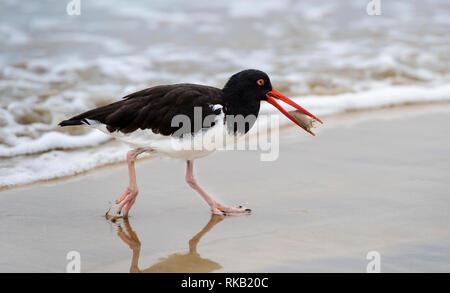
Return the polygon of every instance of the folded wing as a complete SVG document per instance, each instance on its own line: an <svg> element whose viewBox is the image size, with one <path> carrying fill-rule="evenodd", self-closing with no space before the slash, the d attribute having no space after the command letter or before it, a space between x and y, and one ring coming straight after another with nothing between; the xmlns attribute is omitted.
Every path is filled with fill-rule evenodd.
<svg viewBox="0 0 450 293"><path fill-rule="evenodd" d="M79 125L97 123L105 124L109 132L119 131L125 133L129 133L139 129L150 129L155 133L166 135L172 135L178 130L177 134L183 134L179 130L183 125L172 126L172 119L177 115L186 115L190 120L191 128L185 132L195 133L201 129L209 127L214 125L196 125L199 123L194 123L194 107L201 107L202 122L207 115L219 115L221 111L218 107L214 107L214 105L223 105L220 89L212 87L190 84L175 84L173 85L165 85L152 87L126 96L120 101L88 111L61 122L60 126Z"/></svg>

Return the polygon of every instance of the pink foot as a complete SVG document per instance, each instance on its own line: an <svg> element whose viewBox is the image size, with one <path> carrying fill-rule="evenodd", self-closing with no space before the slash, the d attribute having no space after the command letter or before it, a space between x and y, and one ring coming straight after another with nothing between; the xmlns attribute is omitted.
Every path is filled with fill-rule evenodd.
<svg viewBox="0 0 450 293"><path fill-rule="evenodd" d="M123 208L123 216L126 217L128 216L128 213L131 208L135 202L138 194L138 189L135 187L127 187L127 188L120 196L116 201L116 204L120 204L117 211L118 214L121 214Z"/></svg>
<svg viewBox="0 0 450 293"><path fill-rule="evenodd" d="M224 215L236 213L250 213L252 209L244 208L242 206L236 207L229 207L216 202L214 202L211 206L211 211L213 214Z"/></svg>

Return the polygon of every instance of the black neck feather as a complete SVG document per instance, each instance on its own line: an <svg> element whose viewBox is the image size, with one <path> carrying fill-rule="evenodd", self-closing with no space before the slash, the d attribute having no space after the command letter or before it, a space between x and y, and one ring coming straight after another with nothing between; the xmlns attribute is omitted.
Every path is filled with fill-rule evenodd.
<svg viewBox="0 0 450 293"><path fill-rule="evenodd" d="M253 125L255 121L258 116L260 108L260 99L252 96L248 93L236 91L226 91L224 90L223 94L224 94L223 98L225 106L224 108L225 116L226 121L228 129L233 132L247 133ZM245 119L245 124L241 125L235 121L240 121L238 116L242 116L243 119ZM234 119L230 118L234 117Z"/></svg>

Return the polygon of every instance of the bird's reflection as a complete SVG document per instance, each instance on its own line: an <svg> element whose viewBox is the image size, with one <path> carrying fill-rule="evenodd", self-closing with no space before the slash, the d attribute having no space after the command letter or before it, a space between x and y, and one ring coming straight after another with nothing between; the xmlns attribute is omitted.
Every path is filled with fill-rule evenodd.
<svg viewBox="0 0 450 293"><path fill-rule="evenodd" d="M122 241L128 245L133 252L130 270L131 273L141 273L174 272L205 273L214 271L221 268L220 264L209 259L203 258L200 255L197 251L197 246L201 238L215 226L215 225L223 220L222 216L213 214L208 223L204 226L202 230L192 237L189 241L189 253L176 253L172 254L153 265L143 270L139 268L138 264L140 253L141 243L136 233L131 226L128 218L124 218L120 222L115 218L110 218L106 217L108 221L114 223L118 228L118 235ZM125 228L122 227L122 223Z"/></svg>

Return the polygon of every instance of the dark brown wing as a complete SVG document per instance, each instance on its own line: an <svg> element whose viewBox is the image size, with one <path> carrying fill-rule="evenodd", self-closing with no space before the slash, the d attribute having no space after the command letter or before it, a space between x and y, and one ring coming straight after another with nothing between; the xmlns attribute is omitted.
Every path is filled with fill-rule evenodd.
<svg viewBox="0 0 450 293"><path fill-rule="evenodd" d="M88 111L64 121L60 123L61 126L89 124L88 120L94 120L99 122L105 124L109 132L120 131L124 133L129 133L139 129L151 129L154 133L158 133L164 135L171 135L184 125L172 126L172 118L177 115L186 115L190 120L191 127L189 132L194 133L198 131L202 128L206 128L214 125L195 125L194 120L194 107L200 107L202 111L202 120L209 115L216 115L220 114L220 109L213 110L212 106L217 104L224 105L221 96L221 90L217 88L192 84L176 84L172 85L165 85L152 87L126 96L120 101ZM187 131L182 132L178 131L177 134L185 134Z"/></svg>

